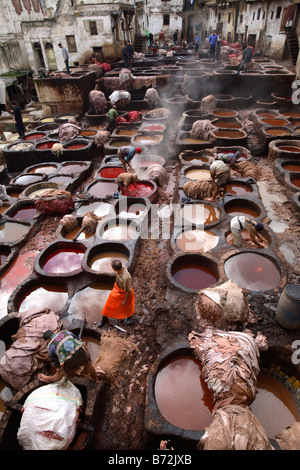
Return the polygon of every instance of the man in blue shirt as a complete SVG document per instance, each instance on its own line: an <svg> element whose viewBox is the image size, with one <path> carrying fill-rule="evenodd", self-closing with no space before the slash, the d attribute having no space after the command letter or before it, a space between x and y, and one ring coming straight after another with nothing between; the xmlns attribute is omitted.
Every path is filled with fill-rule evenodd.
<svg viewBox="0 0 300 470"><path fill-rule="evenodd" d="M199 51L200 39L198 34L196 34L195 39L195 47L196 55L199 59Z"/></svg>
<svg viewBox="0 0 300 470"><path fill-rule="evenodd" d="M208 41L210 43L209 58L210 60L214 60L215 58L215 50L216 46L217 38L218 37L215 31L213 31L213 33L209 36Z"/></svg>
<svg viewBox="0 0 300 470"><path fill-rule="evenodd" d="M69 55L65 47L60 43L58 45L62 50L63 59L66 66L67 74L70 74L69 63Z"/></svg>

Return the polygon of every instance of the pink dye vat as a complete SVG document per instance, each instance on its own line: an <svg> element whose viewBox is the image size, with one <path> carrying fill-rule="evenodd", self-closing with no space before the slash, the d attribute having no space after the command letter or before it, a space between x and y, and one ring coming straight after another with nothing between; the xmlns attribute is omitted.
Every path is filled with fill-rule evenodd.
<svg viewBox="0 0 300 470"><path fill-rule="evenodd" d="M52 148L55 142L47 142L40 144L35 147L39 150L47 150Z"/></svg>
<svg viewBox="0 0 300 470"><path fill-rule="evenodd" d="M42 268L45 271L51 274L56 274L69 273L77 270L81 268L81 262L84 255L84 251L80 249L67 249L55 251L48 256Z"/></svg>
<svg viewBox="0 0 300 470"><path fill-rule="evenodd" d="M24 219L32 219L37 213L37 211L34 205L28 205L30 206L25 206L14 212L13 213L11 216L13 219L23 220Z"/></svg>
<svg viewBox="0 0 300 470"><path fill-rule="evenodd" d="M89 193L96 197L103 198L107 196L111 196L117 191L117 187L116 183L106 182L98 182L89 188Z"/></svg>
<svg viewBox="0 0 300 470"><path fill-rule="evenodd" d="M87 144L74 144L72 145L64 147L68 150L76 150L81 149L87 146L85 145Z"/></svg>

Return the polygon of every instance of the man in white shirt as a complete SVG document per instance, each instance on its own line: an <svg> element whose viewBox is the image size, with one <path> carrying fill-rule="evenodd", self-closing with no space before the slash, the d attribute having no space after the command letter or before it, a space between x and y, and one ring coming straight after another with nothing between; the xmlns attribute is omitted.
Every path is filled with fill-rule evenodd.
<svg viewBox="0 0 300 470"><path fill-rule="evenodd" d="M210 172L212 180L216 184L216 188L212 197L210 200L214 201L219 192L221 197L224 197L226 190L226 184L232 180L231 175L230 168L221 160L215 160L212 158L209 159L210 167Z"/></svg>

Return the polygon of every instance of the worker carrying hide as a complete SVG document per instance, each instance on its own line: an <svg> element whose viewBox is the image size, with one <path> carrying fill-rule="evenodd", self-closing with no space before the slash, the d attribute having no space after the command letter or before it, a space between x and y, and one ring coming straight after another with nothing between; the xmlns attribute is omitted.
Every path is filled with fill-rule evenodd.
<svg viewBox="0 0 300 470"><path fill-rule="evenodd" d="M128 325L132 324L135 320L131 317L134 315L135 305L135 294L132 285L132 279L130 274L126 268L122 264L120 260L112 260L111 266L116 275L115 283L102 311L103 318L98 325L100 329L108 320L108 318L121 319L125 319L125 324Z"/></svg>
<svg viewBox="0 0 300 470"><path fill-rule="evenodd" d="M122 173L117 177L117 181L118 191L122 193L125 193L127 188L132 184L134 184L135 185L138 179L138 175L135 173L130 173L124 172L126 173Z"/></svg>
<svg viewBox="0 0 300 470"><path fill-rule="evenodd" d="M261 233L264 229L263 224L254 220L249 217L243 216L237 216L232 219L230 223L230 227L233 239L233 244L238 247L242 247L243 242L242 235L242 231L245 230L248 232L252 242L257 246L264 249L266 240L264 238Z"/></svg>

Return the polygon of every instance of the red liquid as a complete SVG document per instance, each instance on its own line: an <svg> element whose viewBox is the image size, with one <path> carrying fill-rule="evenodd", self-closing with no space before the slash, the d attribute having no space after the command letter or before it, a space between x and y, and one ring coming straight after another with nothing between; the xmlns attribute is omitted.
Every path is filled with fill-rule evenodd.
<svg viewBox="0 0 300 470"><path fill-rule="evenodd" d="M37 213L37 211L35 207L33 206L28 206L20 209L13 213L11 217L15 219L20 219L18 220L27 219L32 219Z"/></svg>
<svg viewBox="0 0 300 470"><path fill-rule="evenodd" d="M101 177L104 178L112 179L117 178L120 174L124 172L123 168L121 167L113 167L109 168L105 168L99 171Z"/></svg>
<svg viewBox="0 0 300 470"><path fill-rule="evenodd" d="M125 195L131 197L146 197L150 195L153 192L154 188L153 186L149 184L141 183L137 182L136 184L130 184L128 188L123 190L123 195Z"/></svg>
<svg viewBox="0 0 300 470"><path fill-rule="evenodd" d="M28 135L30 136L25 136L25 140L27 141L36 140L43 138L47 135L43 133L35 133L37 134Z"/></svg>
<svg viewBox="0 0 300 470"><path fill-rule="evenodd" d="M213 285L217 282L217 278L213 271L206 267L199 264L194 264L188 263L178 268L173 275L174 279L180 284L185 287L189 289L203 289L209 287Z"/></svg>
<svg viewBox="0 0 300 470"><path fill-rule="evenodd" d="M66 273L74 271L81 268L81 262L84 255L84 251L80 250L72 249L65 249L62 251L57 251L48 256L43 266L43 270L49 273Z"/></svg>
<svg viewBox="0 0 300 470"><path fill-rule="evenodd" d="M86 147L86 144L74 144L72 145L64 147L68 150L74 150L81 149Z"/></svg>
<svg viewBox="0 0 300 470"><path fill-rule="evenodd" d="M170 423L182 429L200 431L211 424L212 418L213 402L211 394L201 375L201 363L192 357L180 357L170 362L158 372L155 383L155 397L158 408L163 417Z"/></svg>
<svg viewBox="0 0 300 470"><path fill-rule="evenodd" d="M286 165L282 165L282 167L286 170L294 172L300 172L300 163L299 165L295 164L288 164Z"/></svg>
<svg viewBox="0 0 300 470"><path fill-rule="evenodd" d="M49 142L41 144L40 144L35 147L39 150L47 150L52 148L55 142Z"/></svg>
<svg viewBox="0 0 300 470"><path fill-rule="evenodd" d="M299 188L300 188L300 178L295 178L291 179L292 184Z"/></svg>

